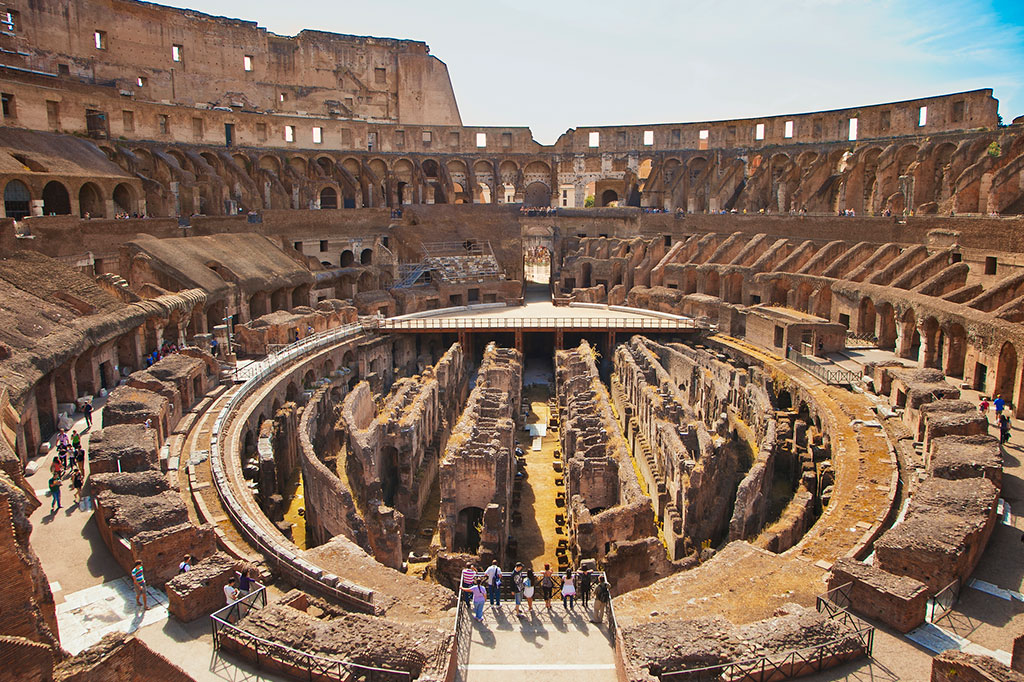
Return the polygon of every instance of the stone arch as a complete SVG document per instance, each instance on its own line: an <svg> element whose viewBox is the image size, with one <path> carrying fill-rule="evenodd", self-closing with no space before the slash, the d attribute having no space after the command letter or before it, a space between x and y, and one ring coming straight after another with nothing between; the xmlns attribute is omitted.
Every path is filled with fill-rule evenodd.
<svg viewBox="0 0 1024 682"><path fill-rule="evenodd" d="M354 263L355 257L353 251L350 249L346 249L341 252L340 257L340 267L351 267Z"/></svg>
<svg viewBox="0 0 1024 682"><path fill-rule="evenodd" d="M942 334L937 319L933 316L926 316L921 324L922 346L921 364L924 368L942 368L942 356L943 350L940 337Z"/></svg>
<svg viewBox="0 0 1024 682"><path fill-rule="evenodd" d="M338 194L336 189L331 186L327 186L320 190L319 197L319 204L321 209L330 210L336 209L339 207L338 202Z"/></svg>
<svg viewBox="0 0 1024 682"><path fill-rule="evenodd" d="M302 384L305 389L311 388L316 381L316 375L312 368L306 371L303 377Z"/></svg>
<svg viewBox="0 0 1024 682"><path fill-rule="evenodd" d="M794 308L803 312L809 312L810 300L813 290L813 286L807 282L801 282L797 288L794 304Z"/></svg>
<svg viewBox="0 0 1024 682"><path fill-rule="evenodd" d="M550 188L544 182L536 181L529 184L525 189L523 202L526 207L546 207L550 206L551 196Z"/></svg>
<svg viewBox="0 0 1024 682"><path fill-rule="evenodd" d="M946 349L944 351L944 364L943 371L948 376L962 378L964 374L965 361L966 357L967 339L966 332L963 326L957 322L952 322L944 333Z"/></svg>
<svg viewBox="0 0 1024 682"><path fill-rule="evenodd" d="M891 303L884 302L876 306L876 311L878 319L878 330L877 334L879 347L885 349L893 349L896 347L897 333L896 317L895 310Z"/></svg>
<svg viewBox="0 0 1024 682"><path fill-rule="evenodd" d="M206 162L218 175L222 175L222 164L219 158L214 154L210 152L200 152L200 155Z"/></svg>
<svg viewBox="0 0 1024 682"><path fill-rule="evenodd" d="M30 215L31 211L31 196L27 185L20 180L16 179L12 179L6 184L4 192L4 205L6 217L19 220Z"/></svg>
<svg viewBox="0 0 1024 682"><path fill-rule="evenodd" d="M55 180L49 182L44 186L42 194L44 215L71 215L70 197L67 188L60 182Z"/></svg>
<svg viewBox="0 0 1024 682"><path fill-rule="evenodd" d="M869 297L865 296L861 300L859 307L857 326L857 334L862 337L867 336L872 337L876 337L876 312L874 303Z"/></svg>
<svg viewBox="0 0 1024 682"><path fill-rule="evenodd" d="M609 206L613 204L618 204L619 198L618 192L615 190L610 188L604 190L601 194L599 204L601 207Z"/></svg>
<svg viewBox="0 0 1024 682"><path fill-rule="evenodd" d="M717 270L712 268L708 270L704 273L703 282L704 293L711 296L719 297L721 293L720 276Z"/></svg>
<svg viewBox="0 0 1024 682"><path fill-rule="evenodd" d="M281 162L279 158L271 154L265 154L259 158L258 165L260 169L274 172L279 178L281 174Z"/></svg>
<svg viewBox="0 0 1024 682"><path fill-rule="evenodd" d="M723 299L726 303L741 304L743 301L743 277L742 273L732 273L727 275L723 278L724 286L722 293Z"/></svg>
<svg viewBox="0 0 1024 682"><path fill-rule="evenodd" d="M366 248L361 251L360 256L360 265L371 265L373 262L373 250L370 248Z"/></svg>
<svg viewBox="0 0 1024 682"><path fill-rule="evenodd" d="M421 166L425 177L433 179L438 179L440 176L440 167L438 163L435 159L427 159L422 162Z"/></svg>
<svg viewBox="0 0 1024 682"><path fill-rule="evenodd" d="M298 395L298 388L293 380L287 386L285 396L287 402L293 402L297 399Z"/></svg>
<svg viewBox="0 0 1024 682"><path fill-rule="evenodd" d="M102 193L98 185L92 182L86 182L81 187L79 191L79 209L81 217L105 217L105 204Z"/></svg>
<svg viewBox="0 0 1024 682"><path fill-rule="evenodd" d="M919 359L921 343L920 333L917 327L917 321L916 314L913 307L908 307L901 319L899 339L899 345L897 353L900 357L913 360Z"/></svg>
<svg viewBox="0 0 1024 682"><path fill-rule="evenodd" d="M1018 359L1018 354L1013 342L1005 341L1000 351L992 393L993 398L1001 396L1006 403L1014 403L1013 391L1017 375Z"/></svg>
<svg viewBox="0 0 1024 682"><path fill-rule="evenodd" d="M112 196L115 206L120 211L130 215L136 212L137 208L134 189L129 185L125 183L119 183L114 189Z"/></svg>
<svg viewBox="0 0 1024 682"><path fill-rule="evenodd" d="M305 176L307 173L308 167L308 163L306 159L300 156L294 156L288 159L288 164L298 175Z"/></svg>
<svg viewBox="0 0 1024 682"><path fill-rule="evenodd" d="M820 288L817 293L814 300L814 307L813 314L830 321L831 318L832 304L832 292L830 286L826 285Z"/></svg>

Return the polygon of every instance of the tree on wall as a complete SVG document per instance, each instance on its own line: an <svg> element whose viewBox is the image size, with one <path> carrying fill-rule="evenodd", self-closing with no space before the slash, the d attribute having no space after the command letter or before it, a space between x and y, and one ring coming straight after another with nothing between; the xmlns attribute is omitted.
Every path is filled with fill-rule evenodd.
<svg viewBox="0 0 1024 682"><path fill-rule="evenodd" d="M584 204L584 208L590 208L595 206L595 197L592 195L585 197Z"/></svg>

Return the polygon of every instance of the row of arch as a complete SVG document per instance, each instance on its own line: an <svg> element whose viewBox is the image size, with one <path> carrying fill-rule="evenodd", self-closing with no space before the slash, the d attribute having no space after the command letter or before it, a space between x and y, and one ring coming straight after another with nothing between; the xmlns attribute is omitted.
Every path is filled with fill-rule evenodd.
<svg viewBox="0 0 1024 682"><path fill-rule="evenodd" d="M4 211L6 217L20 220L35 213L43 216L60 215L75 215L94 218L115 217L107 214L110 207L116 213L132 215L139 213L136 189L126 182L117 183L108 194L98 183L91 181L82 182L75 190L69 192L68 185L59 180L50 180L40 188L34 189L30 186L38 184L19 178L11 178L4 185Z"/></svg>

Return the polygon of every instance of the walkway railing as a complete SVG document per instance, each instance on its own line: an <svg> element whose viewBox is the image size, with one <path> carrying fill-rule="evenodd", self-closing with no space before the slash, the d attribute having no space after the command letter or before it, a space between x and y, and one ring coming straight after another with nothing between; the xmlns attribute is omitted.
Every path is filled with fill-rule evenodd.
<svg viewBox="0 0 1024 682"><path fill-rule="evenodd" d="M453 655L452 662L446 678L449 682L466 680L466 676L472 632L471 617L470 609L463 599L459 599L457 604L454 630Z"/></svg>
<svg viewBox="0 0 1024 682"><path fill-rule="evenodd" d="M874 628L834 602L833 598L849 603L849 583L817 598L816 607L818 611L848 627L847 635L813 646L776 654L767 654L754 658L706 667L660 673L658 677L663 682L701 682L720 681L769 682L795 678L824 670L844 662L865 656L870 657L873 649Z"/></svg>
<svg viewBox="0 0 1024 682"><path fill-rule="evenodd" d="M644 318L565 317L482 317L426 317L424 318L387 318L379 320L375 327L382 331L394 331L469 330L492 329L591 330L596 329L625 330L672 331L683 329L691 330L700 328L694 319Z"/></svg>
<svg viewBox="0 0 1024 682"><path fill-rule="evenodd" d="M210 615L215 650L228 649L253 661L258 668L267 669L310 680L330 680L345 682L355 679L371 682L410 682L413 678L410 672L362 665L347 661L325 657L298 650L283 644L265 639L247 630L243 618L252 611L264 608L267 603L265 587L261 586L256 590Z"/></svg>
<svg viewBox="0 0 1024 682"><path fill-rule="evenodd" d="M791 348L787 354L787 359L818 378L826 384L835 385L847 385L857 383L860 379L860 375L856 372L842 368L832 363L818 363L802 354L798 351Z"/></svg>
<svg viewBox="0 0 1024 682"><path fill-rule="evenodd" d="M272 373L277 366L313 351L333 344L355 334L363 332L368 327L373 327L372 323L359 322L312 334L279 349L269 354L262 360L251 363L237 371L235 377L236 382L258 381Z"/></svg>
<svg viewBox="0 0 1024 682"><path fill-rule="evenodd" d="M926 608L926 621L933 624L936 623L951 613L958 599L960 588L960 579L956 578L949 584L933 596L929 598Z"/></svg>

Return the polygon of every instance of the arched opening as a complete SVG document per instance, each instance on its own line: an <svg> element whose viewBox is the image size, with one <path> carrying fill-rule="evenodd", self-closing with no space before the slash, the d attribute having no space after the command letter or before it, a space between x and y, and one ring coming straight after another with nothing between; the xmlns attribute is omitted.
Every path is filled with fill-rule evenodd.
<svg viewBox="0 0 1024 682"><path fill-rule="evenodd" d="M42 194L44 215L71 215L71 209L69 193L64 185L57 181L50 181L44 188Z"/></svg>
<svg viewBox="0 0 1024 682"><path fill-rule="evenodd" d="M551 195L550 190L546 184L542 182L533 182L527 186L524 195L524 205L527 207L546 207L550 206Z"/></svg>
<svg viewBox="0 0 1024 682"><path fill-rule="evenodd" d="M860 301L857 329L857 334L863 338L874 338L876 335L876 313L873 301L869 297L865 297Z"/></svg>
<svg viewBox="0 0 1024 682"><path fill-rule="evenodd" d="M352 250L347 249L342 252L340 258L340 267L348 267L354 265L354 254Z"/></svg>
<svg viewBox="0 0 1024 682"><path fill-rule="evenodd" d="M99 189L94 183L88 182L81 187L79 194L79 206L80 216L84 218L105 216L104 203Z"/></svg>
<svg viewBox="0 0 1024 682"><path fill-rule="evenodd" d="M294 308L300 306L310 306L310 289L309 285L300 285L293 290L292 295L292 307Z"/></svg>
<svg viewBox="0 0 1024 682"><path fill-rule="evenodd" d="M18 220L25 218L30 214L30 195L27 186L19 180L12 180L6 185L4 195L5 213L6 217Z"/></svg>
<svg viewBox="0 0 1024 682"><path fill-rule="evenodd" d="M316 381L316 376L313 370L308 370L305 374L303 378L303 387L307 390L313 387L313 386Z"/></svg>
<svg viewBox="0 0 1024 682"><path fill-rule="evenodd" d="M373 254L372 249L368 248L362 251L360 255L360 263L363 265L371 265L373 261Z"/></svg>
<svg viewBox="0 0 1024 682"><path fill-rule="evenodd" d="M606 189L601 194L599 205L603 207L612 206L617 206L619 198L618 193L612 189Z"/></svg>
<svg viewBox="0 0 1024 682"><path fill-rule="evenodd" d="M921 340L919 331L917 327L916 315L912 307L904 313L901 323L898 354L900 357L913 360L918 360L920 351Z"/></svg>
<svg viewBox="0 0 1024 682"><path fill-rule="evenodd" d="M881 304L877 307L878 325L878 344L879 348L890 350L895 349L896 343L896 320L895 311L891 304L886 302Z"/></svg>
<svg viewBox="0 0 1024 682"><path fill-rule="evenodd" d="M797 288L795 304L795 308L803 312L809 312L809 303L813 288L809 283L803 282Z"/></svg>
<svg viewBox="0 0 1024 682"><path fill-rule="evenodd" d="M921 360L922 366L926 368L941 368L941 345L939 339L940 333L938 323L936 318L929 316L924 319L921 326L922 333L923 349Z"/></svg>
<svg viewBox="0 0 1024 682"><path fill-rule="evenodd" d="M131 187L123 183L119 183L114 189L112 197L116 207L119 212L129 215L136 211L134 197L134 193Z"/></svg>
<svg viewBox="0 0 1024 682"><path fill-rule="evenodd" d="M294 382L290 382L287 387L285 397L287 402L293 402L297 399L298 393L298 388Z"/></svg>
<svg viewBox="0 0 1024 682"><path fill-rule="evenodd" d="M474 555L478 550L480 541L481 526L483 521L484 510L477 507L467 507L458 512L455 539L456 550L460 549Z"/></svg>
<svg viewBox="0 0 1024 682"><path fill-rule="evenodd" d="M718 271L713 269L711 269L704 273L703 284L703 293L704 293L710 296L719 297L721 292L720 289L720 277Z"/></svg>
<svg viewBox="0 0 1024 682"><path fill-rule="evenodd" d="M592 263L586 262L581 265L580 288L588 288L592 286L591 282L592 274Z"/></svg>
<svg viewBox="0 0 1024 682"><path fill-rule="evenodd" d="M398 452L396 448L387 445L381 453L380 470L380 477L382 492L382 499L385 505L393 508L400 484L400 479L398 459Z"/></svg>
<svg viewBox="0 0 1024 682"><path fill-rule="evenodd" d="M336 190L332 187L326 187L321 190L319 197L321 209L338 209L338 195Z"/></svg>
<svg viewBox="0 0 1024 682"><path fill-rule="evenodd" d="M964 373L967 341L964 327L958 323L951 323L945 336L948 348L945 352L945 364L943 371L948 376L962 378Z"/></svg>
<svg viewBox="0 0 1024 682"><path fill-rule="evenodd" d="M830 286L823 286L818 292L814 304L814 314L829 321L831 318L832 294Z"/></svg>
<svg viewBox="0 0 1024 682"><path fill-rule="evenodd" d="M994 388L992 393L993 397L1001 397L1008 403L1013 403L1013 390L1017 372L1017 353L1013 344L1007 340L1002 346L999 357Z"/></svg>

